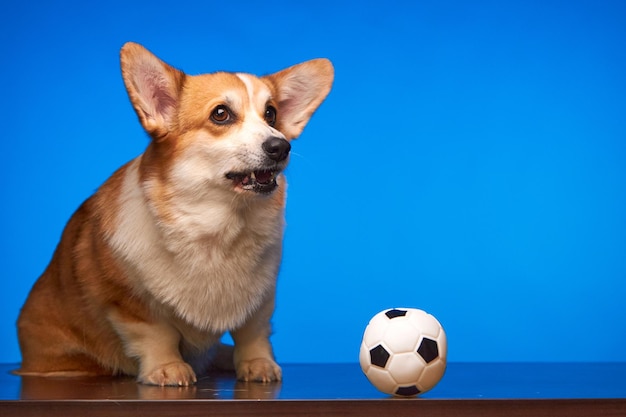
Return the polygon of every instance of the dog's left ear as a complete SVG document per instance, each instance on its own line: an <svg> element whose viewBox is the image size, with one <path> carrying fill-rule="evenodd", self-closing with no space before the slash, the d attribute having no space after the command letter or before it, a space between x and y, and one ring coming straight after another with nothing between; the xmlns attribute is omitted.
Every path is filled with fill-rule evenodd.
<svg viewBox="0 0 626 417"><path fill-rule="evenodd" d="M299 136L309 119L328 94L333 83L334 71L332 64L328 59L321 58L312 60L299 64L265 77L275 87L278 92L277 102L278 106L278 119L276 128L284 134L287 139L293 139Z"/></svg>

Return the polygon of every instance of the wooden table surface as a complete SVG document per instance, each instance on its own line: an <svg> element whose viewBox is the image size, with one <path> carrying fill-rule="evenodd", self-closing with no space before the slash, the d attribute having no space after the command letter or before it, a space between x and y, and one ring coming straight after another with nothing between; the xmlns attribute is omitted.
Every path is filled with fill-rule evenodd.
<svg viewBox="0 0 626 417"><path fill-rule="evenodd" d="M361 372L358 364L283 364L284 379L281 384L238 383L232 374L216 373L201 378L196 386L185 388L143 386L128 378L55 378L19 377L9 373L18 365L0 364L0 416L56 415L65 417L76 416L96 417L101 415L200 416L318 416L429 416L568 416L626 416L626 363L450 363L442 381L432 390L416 399L391 398L373 388Z"/></svg>

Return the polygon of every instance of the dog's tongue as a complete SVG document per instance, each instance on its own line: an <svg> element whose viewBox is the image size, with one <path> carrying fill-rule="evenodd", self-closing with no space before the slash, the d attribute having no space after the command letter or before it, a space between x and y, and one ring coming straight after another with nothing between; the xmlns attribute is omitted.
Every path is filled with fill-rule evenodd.
<svg viewBox="0 0 626 417"><path fill-rule="evenodd" d="M273 173L270 171L256 171L255 170L254 175L256 177L256 181L261 184L266 184L270 183L273 177Z"/></svg>

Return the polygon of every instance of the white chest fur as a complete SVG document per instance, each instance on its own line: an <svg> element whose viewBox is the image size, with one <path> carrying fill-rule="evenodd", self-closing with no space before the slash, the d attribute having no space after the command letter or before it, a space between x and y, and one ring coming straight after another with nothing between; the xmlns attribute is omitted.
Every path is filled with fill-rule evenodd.
<svg viewBox="0 0 626 417"><path fill-rule="evenodd" d="M180 319L200 330L218 333L237 328L274 292L280 259L283 224L282 210L265 210L263 206L272 202L262 200L254 207L238 204L232 199L216 198L198 202L179 201L168 208L173 215L165 221L159 218L146 198L144 190L140 184L138 170L139 162L136 160L128 166L119 202L116 228L109 238L109 242L128 270L128 276L138 293L153 300L155 311L173 311Z"/></svg>

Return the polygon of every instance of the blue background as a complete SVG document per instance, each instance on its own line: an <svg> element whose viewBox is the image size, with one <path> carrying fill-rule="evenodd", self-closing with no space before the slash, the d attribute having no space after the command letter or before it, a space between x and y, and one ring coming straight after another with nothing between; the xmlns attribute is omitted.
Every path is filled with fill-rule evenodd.
<svg viewBox="0 0 626 417"><path fill-rule="evenodd" d="M230 70L265 74L314 57L330 57L336 68L335 87L294 146L288 177L290 182L284 267L281 271L273 340L279 362L357 362L361 335L370 317L383 308L398 306L423 308L438 317L448 333L450 361L626 361L626 3L621 1L466 1L281 2L146 1L60 2L4 1L0 14L2 96L0 114L2 129L0 279L0 362L20 361L13 323L29 289L48 262L68 216L118 167L140 153L148 142L127 99L119 71L118 50L129 39L143 44L164 60L190 73Z"/></svg>

